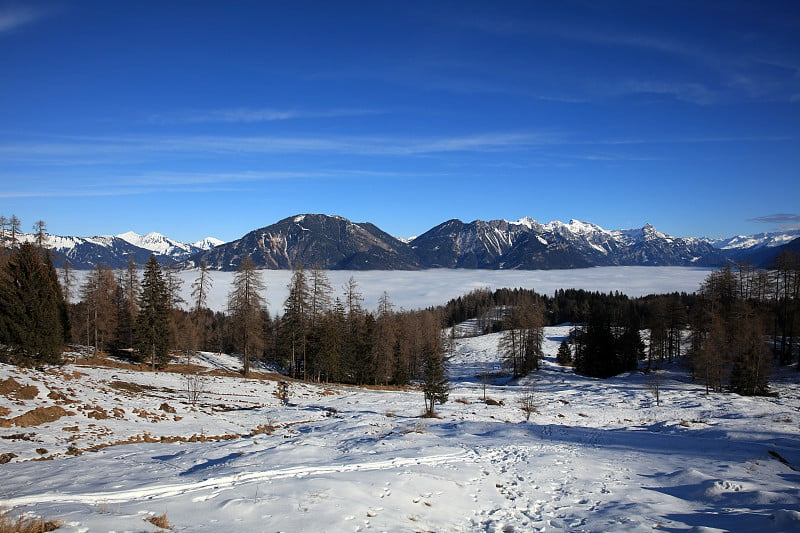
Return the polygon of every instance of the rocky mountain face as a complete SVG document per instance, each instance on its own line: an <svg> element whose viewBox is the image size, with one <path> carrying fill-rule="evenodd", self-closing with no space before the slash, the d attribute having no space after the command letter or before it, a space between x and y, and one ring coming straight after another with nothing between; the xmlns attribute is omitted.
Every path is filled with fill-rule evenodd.
<svg viewBox="0 0 800 533"><path fill-rule="evenodd" d="M249 255L258 268L279 269L292 269L297 263L307 267L316 266L326 269L376 270L413 269L422 267L407 244L384 232L371 223L354 223L341 217L313 214L287 218L269 226L251 232L237 240L193 256L186 264L197 267L204 260L212 269L231 270L236 269L244 257Z"/></svg>
<svg viewBox="0 0 800 533"><path fill-rule="evenodd" d="M726 256L701 239L677 238L659 232L649 225L637 230L609 231L593 224L572 220L567 225L557 221L543 224L527 218L516 222L500 221L476 221L466 224L457 220L445 222L413 240L410 245L417 255L421 264L430 267L480 268L499 269L530 269L579 268L595 266L632 265L665 266L711 266L723 263Z"/></svg>
<svg viewBox="0 0 800 533"><path fill-rule="evenodd" d="M661 266L719 266L731 261L748 261L757 266L768 266L782 250L797 250L800 231L743 236L717 240L675 237L665 234L648 224L639 229L610 231L590 223L572 220L567 223L555 221L542 224L530 218L513 221L500 220L464 222L456 219L447 221L408 241L397 239L370 223L355 223L341 217L318 214L306 214L287 218L269 226L253 231L228 244L211 237L192 244L178 242L157 233L141 235L131 232L118 235L86 238L47 235L47 245L52 251L57 267L68 259L74 268L87 269L101 263L114 268L124 268L131 256L139 264L144 264L154 253L161 264L177 264L192 268L204 261L213 269L234 270L248 254L259 269L290 269L297 264L333 269L366 270L403 270L428 268L503 269L561 269L624 265ZM20 240L36 240L34 235L22 234Z"/></svg>

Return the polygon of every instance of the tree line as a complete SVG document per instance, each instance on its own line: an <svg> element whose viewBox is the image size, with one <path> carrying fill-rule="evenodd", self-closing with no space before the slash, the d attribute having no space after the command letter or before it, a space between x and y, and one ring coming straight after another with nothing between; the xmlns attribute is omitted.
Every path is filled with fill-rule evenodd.
<svg viewBox="0 0 800 533"><path fill-rule="evenodd" d="M497 350L514 376L521 376L539 368L544 325L575 323L570 339L559 348L559 361L588 376L606 377L634 369L643 361L645 371L656 371L664 361L682 360L709 390L728 389L745 394L767 394L767 377L771 355L782 366L797 363L800 279L800 260L796 254L782 254L770 271L739 264L711 273L696 294L676 293L630 298L618 292L608 294L574 289L559 289L551 297L523 289L474 290L439 307L413 311L396 310L385 292L375 312L365 311L357 283L352 277L336 296L323 269L294 267L287 298L274 316L267 309L264 283L249 256L242 260L229 293L226 312L214 312L206 306L213 280L205 264L201 265L193 282L190 302L181 300L181 280L173 268L160 266L153 255L143 270L130 259L127 269L115 271L100 264L90 271L79 286L68 261L58 273L44 244L46 226L40 221L33 227L41 237L30 243L18 243L19 222L3 218L0 225L0 358L25 365L58 362L63 343L91 346L96 351L117 354L155 367L164 367L173 352L218 351L242 354L245 376L254 361L276 361L291 377L313 381L379 385L401 385L421 379L430 387L431 398L447 396L443 379L447 340L441 331L450 326L452 347L456 325L471 319L471 335L503 331Z"/></svg>

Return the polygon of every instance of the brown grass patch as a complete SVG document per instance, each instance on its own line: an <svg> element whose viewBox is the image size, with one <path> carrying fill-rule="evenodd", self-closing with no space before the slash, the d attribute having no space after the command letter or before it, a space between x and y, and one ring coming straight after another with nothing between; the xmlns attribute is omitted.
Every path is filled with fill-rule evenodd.
<svg viewBox="0 0 800 533"><path fill-rule="evenodd" d="M255 436L260 434L264 434L271 435L274 431L276 429L275 426L266 424L260 424L255 428L251 431L250 436Z"/></svg>
<svg viewBox="0 0 800 533"><path fill-rule="evenodd" d="M0 417L5 417L11 413L11 410L8 408L4 406L0 406Z"/></svg>
<svg viewBox="0 0 800 533"><path fill-rule="evenodd" d="M107 410L100 406L93 406L87 411L85 411L86 416L93 419L102 420L110 418Z"/></svg>
<svg viewBox="0 0 800 533"><path fill-rule="evenodd" d="M111 388L128 392L134 393L138 393L142 392L146 390L152 390L156 389L156 387L141 385L135 383L119 381L113 381L108 384Z"/></svg>
<svg viewBox="0 0 800 533"><path fill-rule="evenodd" d="M23 386L11 377L0 382L0 395L6 396L8 398L20 400L29 400L34 399L38 394L40 390L36 387L31 385Z"/></svg>
<svg viewBox="0 0 800 533"><path fill-rule="evenodd" d="M164 514L156 516L145 518L145 520L162 529L173 529L167 518L166 512Z"/></svg>
<svg viewBox="0 0 800 533"><path fill-rule="evenodd" d="M188 374L204 373L208 368L199 365L182 363L176 363L174 364L169 364L164 370L164 371L173 373Z"/></svg>
<svg viewBox="0 0 800 533"><path fill-rule="evenodd" d="M0 533L44 533L53 531L61 527L62 523L57 520L46 521L40 518L33 518L20 516L15 519L9 516L9 511L0 512Z"/></svg>
<svg viewBox="0 0 800 533"><path fill-rule="evenodd" d="M59 391L54 389L49 392L48 398L60 403L75 403L78 401L67 396L63 393Z"/></svg>
<svg viewBox="0 0 800 533"><path fill-rule="evenodd" d="M0 419L0 427L11 427L12 425L20 427L38 426L38 425L55 421L64 416L71 416L75 414L66 410L59 406L51 406L49 407L38 407L28 412L11 419Z"/></svg>

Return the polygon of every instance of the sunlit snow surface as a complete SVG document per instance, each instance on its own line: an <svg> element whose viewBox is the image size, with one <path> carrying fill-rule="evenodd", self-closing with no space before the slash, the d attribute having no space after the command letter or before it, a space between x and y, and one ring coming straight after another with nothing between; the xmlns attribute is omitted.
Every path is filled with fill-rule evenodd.
<svg viewBox="0 0 800 533"><path fill-rule="evenodd" d="M800 472L800 458L798 374L793 371L777 376L774 398L746 398L728 394L707 394L676 366L666 371L661 386L661 406L656 405L645 376L636 372L607 380L586 379L553 364L554 355L569 326L546 328L544 368L520 383L509 381L497 359L497 334L460 340L448 364L453 386L449 403L438 407L439 419L422 419L423 398L419 391L381 391L339 386L292 383L290 405L284 407L274 394L277 382L218 376L209 379L207 391L196 408L185 402L183 377L174 374L69 366L59 371L24 371L0 364L0 381L12 376L20 385L35 385L39 394L30 401L0 396L8 420L39 406L59 405L75 414L35 427L0 428L2 450L19 456L1 467L3 506L64 521L63 532L157 530L143 519L165 513L176 531L206 532L235 531L428 531L451 532L570 531L797 531L800 527ZM70 445L78 450L147 433L152 439L249 433L260 424L275 426L274 432L214 442L140 443L115 446L73 457L64 455ZM527 423L517 401L532 386L539 411ZM203 353L201 364L237 369L236 357ZM119 387L120 381L147 386L138 392ZM23 461L42 455L39 448L56 457L49 461ZM503 405L483 404L484 394ZM110 416L91 416L101 406ZM176 413L160 410L166 402Z"/></svg>

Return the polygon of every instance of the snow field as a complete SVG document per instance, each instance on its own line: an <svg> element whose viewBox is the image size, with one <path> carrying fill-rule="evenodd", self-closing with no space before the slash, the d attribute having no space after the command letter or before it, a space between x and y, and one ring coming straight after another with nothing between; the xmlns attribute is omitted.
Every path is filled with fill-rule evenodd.
<svg viewBox="0 0 800 533"><path fill-rule="evenodd" d="M379 390L291 382L290 406L280 405L274 380L208 376L207 391L195 407L186 401L181 374L76 366L42 372L0 365L0 382L12 377L20 386L35 385L38 394L29 399L0 395L6 421L39 407L59 406L74 413L37 426L0 428L0 452L19 456L0 466L2 506L64 521L63 531L154 531L144 518L166 513L175 531L442 531L465 532L564 531L795 531L800 529L800 474L792 468L800 466L800 396L794 371L779 375L773 387L777 397L747 398L726 394L705 394L678 365L664 370L660 406L656 406L645 375L633 372L604 381L581 377L553 363L556 351L569 326L546 329L544 368L517 383L503 376L497 352L498 334L458 340L449 367L453 387L448 404L438 407L439 419L422 419L422 393L412 390ZM231 356L204 353L197 361L209 367L237 370L239 361ZM532 387L538 410L527 424L517 399ZM502 405L484 404L481 372L488 368L491 376L486 395ZM86 450L147 434L145 441ZM53 460L34 461L42 447ZM160 410L165 402L175 413ZM69 450L85 450L79 455L68 455Z"/></svg>

